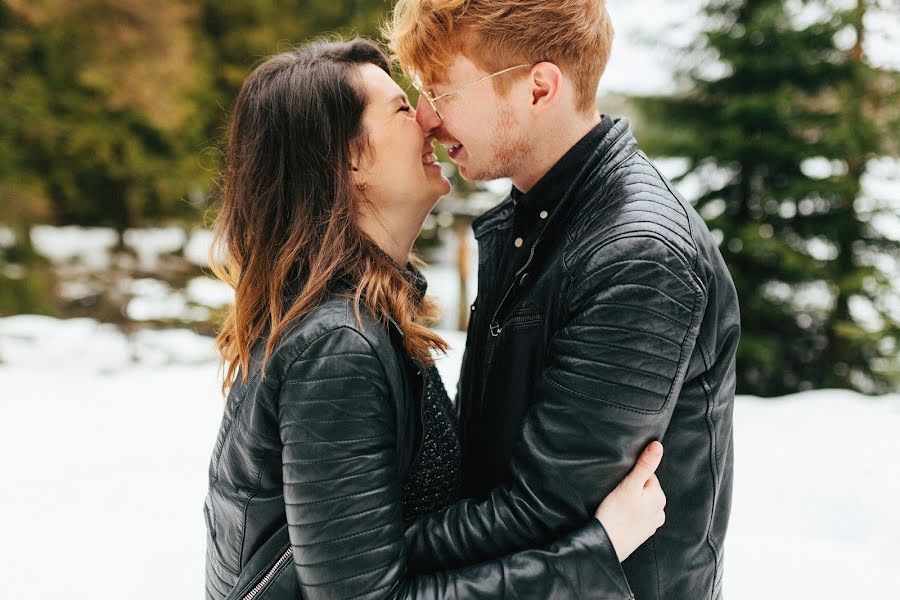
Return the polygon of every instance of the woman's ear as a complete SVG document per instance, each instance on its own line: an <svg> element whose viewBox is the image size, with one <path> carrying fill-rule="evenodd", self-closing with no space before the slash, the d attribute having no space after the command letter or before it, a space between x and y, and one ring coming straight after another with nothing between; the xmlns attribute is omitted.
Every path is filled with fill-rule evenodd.
<svg viewBox="0 0 900 600"><path fill-rule="evenodd" d="M352 184L360 191L365 191L368 185L365 179L363 172L356 166L351 164L350 171L350 176Z"/></svg>

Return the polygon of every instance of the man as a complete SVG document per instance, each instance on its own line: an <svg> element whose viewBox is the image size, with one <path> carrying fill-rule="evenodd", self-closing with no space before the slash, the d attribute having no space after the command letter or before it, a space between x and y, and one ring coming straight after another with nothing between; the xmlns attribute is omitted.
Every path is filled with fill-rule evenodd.
<svg viewBox="0 0 900 600"><path fill-rule="evenodd" d="M603 0L399 0L389 30L391 50L420 89L417 119L449 152L461 175L470 181L510 177L513 187L507 200L478 218L473 225L479 248L478 298L472 310L458 393L464 456L465 502L416 524L407 534L412 565L424 571L473 563L544 543L586 521L597 501L614 488L650 440L661 439L667 452L657 474L668 499L666 524L622 565L629 584L638 600L720 598L726 532L732 491L732 422L735 358L740 328L736 290L713 237L700 217L638 148L627 121L598 115L594 98L611 50L613 31Z"/></svg>

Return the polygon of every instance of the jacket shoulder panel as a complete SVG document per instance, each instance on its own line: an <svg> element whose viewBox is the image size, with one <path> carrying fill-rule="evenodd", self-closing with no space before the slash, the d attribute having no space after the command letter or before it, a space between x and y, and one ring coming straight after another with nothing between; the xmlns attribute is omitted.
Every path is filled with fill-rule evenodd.
<svg viewBox="0 0 900 600"><path fill-rule="evenodd" d="M571 265L582 264L583 260L605 245L619 238L632 237L651 237L659 240L680 256L693 269L696 264L698 252L693 223L690 214L694 210L668 183L644 155L638 151L617 167L615 171L603 175L601 180L588 181L585 190L592 197L582 204L584 208L574 215L567 231L564 253L564 264L568 270Z"/></svg>
<svg viewBox="0 0 900 600"><path fill-rule="evenodd" d="M352 298L336 297L327 301L289 327L278 344L266 366L264 380L270 388L278 389L292 364L303 354L307 359L319 357L328 352L342 353L348 343L354 347L350 354L364 354L377 358L383 363L389 362L394 353L389 336L384 325L380 324L365 310L360 310L360 321L356 318ZM323 343L315 344L323 337L330 338ZM308 350L313 355L306 355Z"/></svg>

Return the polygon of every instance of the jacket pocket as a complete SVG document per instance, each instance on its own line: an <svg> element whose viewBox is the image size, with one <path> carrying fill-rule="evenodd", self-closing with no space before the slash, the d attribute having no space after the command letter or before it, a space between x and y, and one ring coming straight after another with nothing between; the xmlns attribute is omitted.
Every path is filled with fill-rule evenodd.
<svg viewBox="0 0 900 600"><path fill-rule="evenodd" d="M226 600L264 600L268 598L300 598L296 574L292 566L292 549L289 541L286 523L258 549L242 569L237 581ZM291 589L296 593L287 593Z"/></svg>
<svg viewBox="0 0 900 600"><path fill-rule="evenodd" d="M509 459L520 432L522 420L533 400L537 382L544 366L545 335L542 314L533 311L511 315L503 323L496 337L491 337L487 340L483 382L481 409L477 419L482 447L473 450L482 458L478 464L486 481L504 480L508 477Z"/></svg>
<svg viewBox="0 0 900 600"><path fill-rule="evenodd" d="M299 591L294 571L292 567L292 549L289 545L285 550L269 568L259 574L258 579L242 596L236 596L234 600L272 600L288 598L300 598L299 593L291 593L290 590Z"/></svg>

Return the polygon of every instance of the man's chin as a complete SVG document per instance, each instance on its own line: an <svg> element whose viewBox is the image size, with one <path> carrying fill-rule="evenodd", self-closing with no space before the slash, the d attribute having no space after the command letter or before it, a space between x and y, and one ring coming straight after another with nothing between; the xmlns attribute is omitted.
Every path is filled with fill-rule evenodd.
<svg viewBox="0 0 900 600"><path fill-rule="evenodd" d="M466 181L471 183L483 181L488 181L504 177L507 175L497 174L487 171L477 171L462 165L457 165L457 170L460 177Z"/></svg>
<svg viewBox="0 0 900 600"><path fill-rule="evenodd" d="M486 174L481 170L473 169L469 166L462 164L457 164L457 169L460 176L466 181L472 183L489 179L483 176Z"/></svg>

